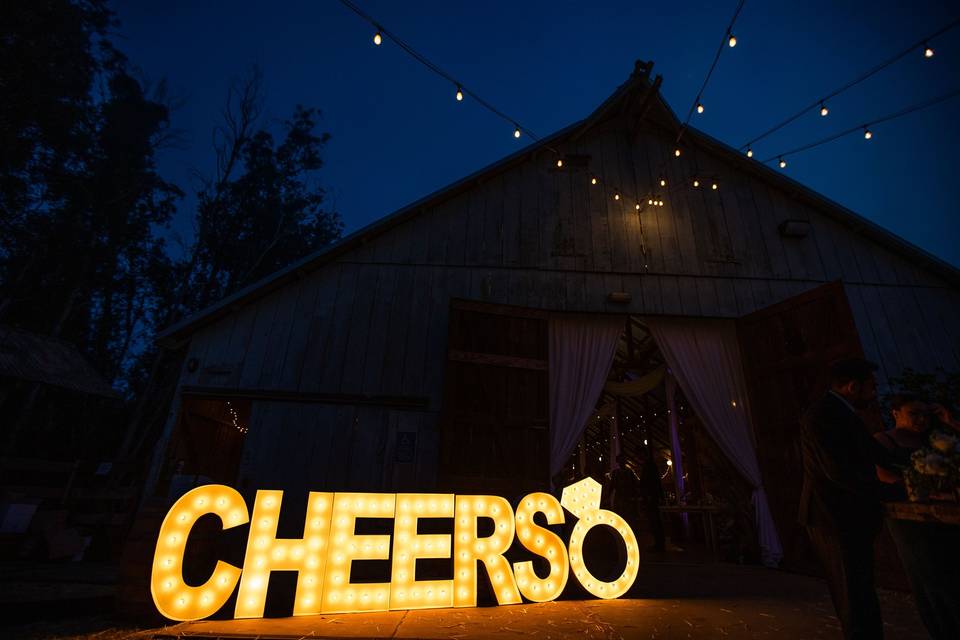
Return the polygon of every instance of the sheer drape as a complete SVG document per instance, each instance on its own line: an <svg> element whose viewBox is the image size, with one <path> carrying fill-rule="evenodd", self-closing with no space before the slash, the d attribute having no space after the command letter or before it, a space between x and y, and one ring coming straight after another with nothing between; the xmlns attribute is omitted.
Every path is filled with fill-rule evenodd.
<svg viewBox="0 0 960 640"><path fill-rule="evenodd" d="M769 566L776 565L782 557L782 549L763 486L748 414L746 387L734 324L729 321L715 321L649 318L647 323L668 365L691 405L701 419L706 429L722 451L753 487L753 503L763 563Z"/></svg>
<svg viewBox="0 0 960 640"><path fill-rule="evenodd" d="M549 322L549 391L550 413L550 480L563 468L581 437L589 416L594 409L612 364L618 340L624 325L623 316L576 316L563 318L552 318Z"/></svg>

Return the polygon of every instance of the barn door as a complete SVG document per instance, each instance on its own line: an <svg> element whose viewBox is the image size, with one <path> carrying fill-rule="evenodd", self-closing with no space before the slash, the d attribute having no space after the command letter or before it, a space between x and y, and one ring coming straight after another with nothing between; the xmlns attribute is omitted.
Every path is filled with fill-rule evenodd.
<svg viewBox="0 0 960 640"><path fill-rule="evenodd" d="M548 421L547 319L533 311L525 315L522 310L455 301L451 308L440 444L440 481L442 490L509 496L547 487L549 450Z"/></svg>
<svg viewBox="0 0 960 640"><path fill-rule="evenodd" d="M832 359L864 355L852 314L841 283L835 281L743 317L738 322L738 333L749 389L758 457L770 506L784 549L783 567L810 572L817 566L805 533L796 521L802 480L802 468L799 439L799 418L810 402L826 391L828 385L827 368Z"/></svg>

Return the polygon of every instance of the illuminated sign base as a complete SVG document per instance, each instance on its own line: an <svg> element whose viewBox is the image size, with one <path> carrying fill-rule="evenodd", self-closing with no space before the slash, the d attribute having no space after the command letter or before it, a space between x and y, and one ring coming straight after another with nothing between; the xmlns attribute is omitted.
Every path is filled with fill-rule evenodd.
<svg viewBox="0 0 960 640"><path fill-rule="evenodd" d="M161 526L152 568L151 591L159 613L172 620L198 620L214 614L227 602L239 582L234 618L262 618L271 571L294 571L298 573L293 615L477 606L477 560L483 564L499 605L555 600L563 590L571 571L586 591L599 598L618 598L632 586L640 566L636 536L622 517L600 507L600 485L589 477L565 488L560 501L545 492L526 495L514 510L506 499L495 496L441 494L309 493L303 538L276 538L283 491L258 490L251 517L239 492L222 484L193 488L173 505ZM183 580L183 558L190 529L202 515L218 515L225 529L251 523L242 569L220 560L207 581L201 586L190 586ZM621 575L609 583L592 576L583 557L583 543L590 528L600 525L609 526L622 537L626 547L626 564ZM351 583L350 576L353 560L391 560L391 580L387 583ZM453 559L453 578L444 580L415 580L417 559ZM548 561L550 572L544 579L535 574L531 560L510 564L504 556L516 536L524 548ZM389 518L395 520L392 536L355 534L357 518ZM548 526L565 523L564 508L578 519L567 546L554 532L534 522L534 514L542 513ZM454 518L454 534L418 534L418 519ZM477 524L480 517L493 520L493 534L479 537Z"/></svg>

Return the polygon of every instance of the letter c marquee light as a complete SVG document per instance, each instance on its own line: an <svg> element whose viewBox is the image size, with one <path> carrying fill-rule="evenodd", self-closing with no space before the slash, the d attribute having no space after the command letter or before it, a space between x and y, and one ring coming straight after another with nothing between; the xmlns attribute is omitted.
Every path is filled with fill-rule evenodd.
<svg viewBox="0 0 960 640"><path fill-rule="evenodd" d="M235 618L263 617L271 571L294 571L298 573L293 613L297 615L472 606L477 604L477 560L483 564L498 604L518 604L524 598L538 603L553 600L565 589L570 571L590 594L605 599L620 597L632 586L640 567L637 539L625 520L614 512L600 508L601 487L594 479L586 478L564 489L559 503L551 494L536 492L522 498L514 511L507 499L496 496L440 494L309 493L302 538L276 538L283 493L279 490L258 490L250 519L243 497L234 489L220 484L193 488L173 504L160 529L151 575L151 592L158 611L171 620L196 620L215 614L230 598L239 581ZM205 514L218 515L225 530L250 522L243 570L220 560L207 582L200 586L188 586L183 579L183 563L187 539L194 524ZM621 575L611 582L600 581L589 571L582 553L588 531L599 524L609 526L625 540L626 564ZM350 578L353 560L392 560L390 583L353 583ZM452 559L453 579L416 580L417 559ZM549 572L545 577L538 576L530 559L511 565L504 555L516 538L524 548L547 561ZM394 519L393 536L356 534L357 518ZM420 519L453 517L453 534L419 534L417 525ZM533 519L541 513L547 526L565 523L564 508L578 518L567 546L557 534ZM493 521L493 533L480 537L478 529L481 518Z"/></svg>
<svg viewBox="0 0 960 640"><path fill-rule="evenodd" d="M190 490L176 502L167 514L160 528L151 574L151 592L155 605L160 613L171 620L193 620L208 617L221 608L230 597L241 575L241 569L223 561L218 561L210 578L205 584L195 587L187 585L183 578L182 568L187 539L191 529L201 516L209 514L218 515L225 530L248 523L248 510L241 495L234 489L221 485L207 485Z"/></svg>

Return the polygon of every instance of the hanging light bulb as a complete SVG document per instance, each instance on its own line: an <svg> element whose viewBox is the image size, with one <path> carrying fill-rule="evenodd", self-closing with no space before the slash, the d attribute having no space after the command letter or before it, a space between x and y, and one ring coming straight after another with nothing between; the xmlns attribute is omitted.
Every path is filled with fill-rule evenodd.
<svg viewBox="0 0 960 640"><path fill-rule="evenodd" d="M663 178L661 178L659 182L660 182L660 186L665 187L667 183L665 179Z"/></svg>
<svg viewBox="0 0 960 640"><path fill-rule="evenodd" d="M681 154L681 152L680 148L676 148L674 153L675 157L679 157Z"/></svg>
<svg viewBox="0 0 960 640"><path fill-rule="evenodd" d="M696 108L698 113L698 114L702 114L704 111L704 107L702 103L698 103Z"/></svg>
<svg viewBox="0 0 960 640"><path fill-rule="evenodd" d="M748 148L746 154L748 158L752 158L753 156L753 152L751 148Z"/></svg>
<svg viewBox="0 0 960 640"><path fill-rule="evenodd" d="M457 88L456 95L456 100L458 101L462 101L464 96L463 95L462 89L459 85Z"/></svg>
<svg viewBox="0 0 960 640"><path fill-rule="evenodd" d="M871 139L873 136L872 132L867 128L865 126L864 131L864 138L867 140Z"/></svg>
<svg viewBox="0 0 960 640"><path fill-rule="evenodd" d="M699 187L700 185L700 183L698 179L694 179L693 182L693 186L695 187Z"/></svg>
<svg viewBox="0 0 960 640"><path fill-rule="evenodd" d="M737 43L737 38L731 33L729 33L728 44L731 48L735 47Z"/></svg>
<svg viewBox="0 0 960 640"><path fill-rule="evenodd" d="M614 196L614 200L620 201L620 196L619 192L615 191Z"/></svg>
<svg viewBox="0 0 960 640"><path fill-rule="evenodd" d="M598 182L597 176L596 178L595 176L591 178L591 183L592 185L596 185Z"/></svg>
<svg viewBox="0 0 960 640"><path fill-rule="evenodd" d="M649 199L648 202L649 205L653 205L654 202L653 199Z"/></svg>
<svg viewBox="0 0 960 640"><path fill-rule="evenodd" d="M828 115L829 111L828 109L822 101L821 104L820 113L821 117L824 117Z"/></svg>
<svg viewBox="0 0 960 640"><path fill-rule="evenodd" d="M658 202L658 206L662 207L664 206L664 202L665 201L661 200Z"/></svg>
<svg viewBox="0 0 960 640"><path fill-rule="evenodd" d="M520 130L519 126L516 126L513 134L515 138L520 138L521 134L521 130Z"/></svg>
<svg viewBox="0 0 960 640"><path fill-rule="evenodd" d="M562 159L558 159L556 164L557 168L562 168L563 166L563 161Z"/></svg>
<svg viewBox="0 0 960 640"><path fill-rule="evenodd" d="M639 202L635 205L636 210L639 211L641 208L641 206Z"/></svg>
<svg viewBox="0 0 960 640"><path fill-rule="evenodd" d="M711 186L712 190L717 190L718 188L718 184L714 182Z"/></svg>
<svg viewBox="0 0 960 640"><path fill-rule="evenodd" d="M934 50L925 43L924 46L924 57L927 58L932 58L935 54Z"/></svg>
<svg viewBox="0 0 960 640"><path fill-rule="evenodd" d="M376 46L380 46L382 43L382 36L380 30L378 29L373 38L373 41Z"/></svg>
<svg viewBox="0 0 960 640"><path fill-rule="evenodd" d="M781 157L779 160L779 166L780 168L784 168L787 166L787 162Z"/></svg>

